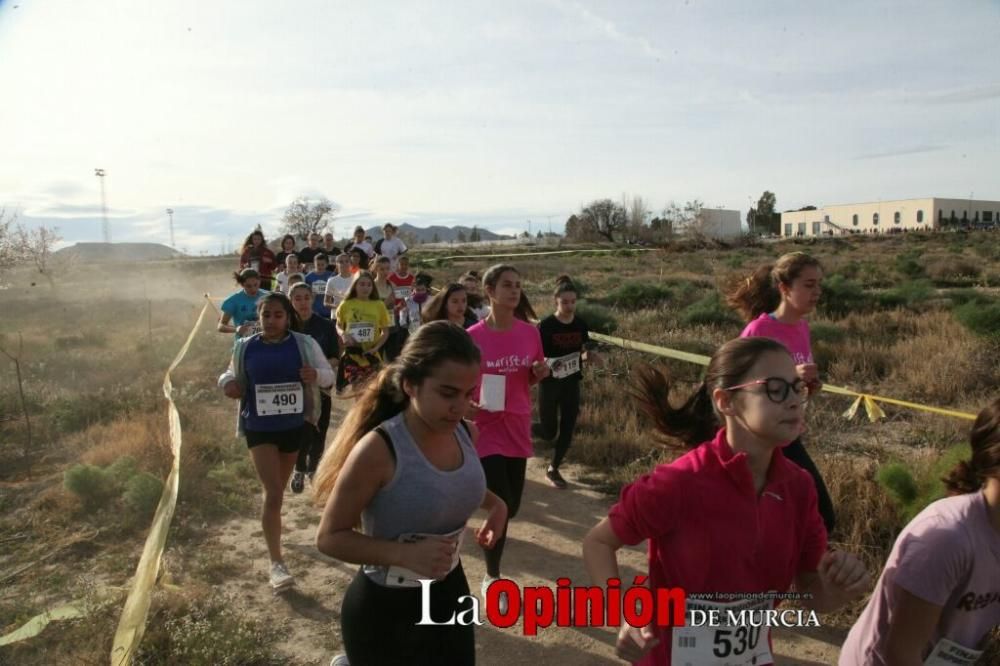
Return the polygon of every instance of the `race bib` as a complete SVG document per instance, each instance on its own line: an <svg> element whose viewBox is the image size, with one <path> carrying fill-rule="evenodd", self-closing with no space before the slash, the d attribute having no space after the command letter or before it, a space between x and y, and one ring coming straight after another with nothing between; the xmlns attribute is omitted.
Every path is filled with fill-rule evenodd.
<svg viewBox="0 0 1000 666"><path fill-rule="evenodd" d="M250 268L255 271L259 272L260 268L260 261L258 260L252 260L250 263Z"/></svg>
<svg viewBox="0 0 1000 666"><path fill-rule="evenodd" d="M319 296L324 296L326 291L326 281L318 280L312 283L312 291L314 295Z"/></svg>
<svg viewBox="0 0 1000 666"><path fill-rule="evenodd" d="M459 564L461 547L466 530L464 525L459 529L446 535L436 535L420 533L404 533L397 539L401 543L414 543L433 536L442 536L446 538L454 538L458 540L449 569L449 574ZM386 577L386 586L393 587L420 587L419 579L427 577L400 566L393 566L388 569Z"/></svg>
<svg viewBox="0 0 1000 666"><path fill-rule="evenodd" d="M255 385L257 415L262 417L278 415L299 414L303 413L303 385L298 382L275 384L259 384Z"/></svg>
<svg viewBox="0 0 1000 666"><path fill-rule="evenodd" d="M983 651L966 648L946 638L941 638L924 662L924 666L971 666L977 662Z"/></svg>
<svg viewBox="0 0 1000 666"><path fill-rule="evenodd" d="M352 322L348 324L348 334L357 341L362 343L375 341L375 328L373 324L366 322Z"/></svg>
<svg viewBox="0 0 1000 666"><path fill-rule="evenodd" d="M481 388L479 402L480 408L494 412L502 412L505 408L506 386L506 377L502 375L483 374L481 381Z"/></svg>
<svg viewBox="0 0 1000 666"><path fill-rule="evenodd" d="M727 611L764 611L772 608L772 601L766 600L724 603L693 599L687 599L687 626L672 628L671 666L753 666L757 664L768 664L773 662L769 642L769 627L748 624L740 626L692 626L691 610L704 611L718 610L721 625L727 623ZM756 623L761 624L759 614Z"/></svg>
<svg viewBox="0 0 1000 666"><path fill-rule="evenodd" d="M412 292L412 288L408 286L398 286L393 289L394 297L398 300L405 300L411 296Z"/></svg>
<svg viewBox="0 0 1000 666"><path fill-rule="evenodd" d="M574 352L561 357L549 358L545 359L552 372L552 377L559 379L567 377L580 371L581 365L581 354L578 352Z"/></svg>

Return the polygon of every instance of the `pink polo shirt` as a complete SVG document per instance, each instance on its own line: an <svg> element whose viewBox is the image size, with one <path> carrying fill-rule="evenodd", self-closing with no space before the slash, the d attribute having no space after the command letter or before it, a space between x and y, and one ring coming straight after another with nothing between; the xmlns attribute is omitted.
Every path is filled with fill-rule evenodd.
<svg viewBox="0 0 1000 666"><path fill-rule="evenodd" d="M747 324L739 337L765 337L773 339L781 343L789 350L796 365L809 364L814 363L811 350L809 326L807 320L801 319L795 324L787 324L779 321L767 313L763 313L756 319Z"/></svg>
<svg viewBox="0 0 1000 666"><path fill-rule="evenodd" d="M668 464L662 464L624 488L618 503L613 506L608 516L614 532L624 544L634 545L648 539L649 582L652 587L681 587L688 593L747 593L789 590L798 573L815 571L827 547L827 534L817 507L815 484L807 472L787 460L777 448L774 452L763 491L758 497L745 453L734 453L727 441L724 428L715 437ZM640 664L670 664L671 628L658 629L659 644Z"/></svg>

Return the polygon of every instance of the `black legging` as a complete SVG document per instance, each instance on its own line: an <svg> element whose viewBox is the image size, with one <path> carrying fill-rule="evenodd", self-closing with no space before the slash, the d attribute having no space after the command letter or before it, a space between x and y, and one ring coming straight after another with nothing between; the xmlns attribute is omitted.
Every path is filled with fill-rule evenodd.
<svg viewBox="0 0 1000 666"><path fill-rule="evenodd" d="M556 439L552 467L558 469L570 447L580 409L580 379L567 378L558 380L544 381L539 384L539 407L540 423L534 434L546 440Z"/></svg>
<svg viewBox="0 0 1000 666"><path fill-rule="evenodd" d="M331 415L332 403L331 397L321 392L321 412L318 422L308 438L304 440L296 461L295 470L304 473L314 473L323 454Z"/></svg>
<svg viewBox="0 0 1000 666"><path fill-rule="evenodd" d="M810 474L814 481L818 498L818 508L828 533L831 534L835 525L835 512L830 495L818 469L803 445L801 438L797 438L782 450L785 457L795 463Z"/></svg>
<svg viewBox="0 0 1000 666"><path fill-rule="evenodd" d="M441 664L467 665L476 663L473 625L417 626L422 611L421 588L391 588L375 584L360 570L345 592L341 610L341 627L346 654L352 666L436 665ZM432 584L430 590L431 617L436 622L445 622L457 611L466 610L470 607L468 602L459 606L458 598L471 594L461 563L443 580Z"/></svg>
<svg viewBox="0 0 1000 666"><path fill-rule="evenodd" d="M480 459L487 482L487 488L503 500L508 507L507 523L504 530L504 537L498 540L492 549L483 549L488 576L500 577L500 567L509 521L515 517L519 509L525 481L526 465L526 458L516 458L499 455L491 455Z"/></svg>

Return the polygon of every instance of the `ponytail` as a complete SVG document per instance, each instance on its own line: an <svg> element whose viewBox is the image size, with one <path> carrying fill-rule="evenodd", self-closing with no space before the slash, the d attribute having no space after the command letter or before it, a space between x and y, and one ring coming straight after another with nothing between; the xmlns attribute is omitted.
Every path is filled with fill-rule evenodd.
<svg viewBox="0 0 1000 666"><path fill-rule="evenodd" d="M772 312L778 308L782 299L779 285L791 286L792 282L808 267L822 268L820 262L812 256L802 252L793 252L781 256L773 265L769 264L759 267L752 274L733 280L726 291L726 301L728 305L739 312L746 321L752 321L762 314Z"/></svg>
<svg viewBox="0 0 1000 666"><path fill-rule="evenodd" d="M1000 478L1000 399L996 399L978 414L970 433L971 458L967 461L961 461L942 479L950 495L964 494L978 491L984 485L986 478Z"/></svg>
<svg viewBox="0 0 1000 666"><path fill-rule="evenodd" d="M578 289L570 277L565 274L561 274L555 280L555 288L552 297L557 298L564 293L570 292L578 295Z"/></svg>

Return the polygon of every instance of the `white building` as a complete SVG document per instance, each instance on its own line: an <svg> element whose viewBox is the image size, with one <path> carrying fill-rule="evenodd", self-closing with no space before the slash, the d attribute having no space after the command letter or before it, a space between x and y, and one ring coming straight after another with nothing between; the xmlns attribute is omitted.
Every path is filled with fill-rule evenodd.
<svg viewBox="0 0 1000 666"><path fill-rule="evenodd" d="M721 209L701 208L696 219L689 224L678 228L678 232L683 233L688 230L704 234L706 236L719 239L732 238L742 235L742 228L740 211Z"/></svg>
<svg viewBox="0 0 1000 666"><path fill-rule="evenodd" d="M781 213L781 231L783 237L808 237L857 233L889 233L907 230L922 230L946 228L950 226L964 226L1000 223L1000 201L991 200L957 199L929 197L924 198L825 206L816 210Z"/></svg>

